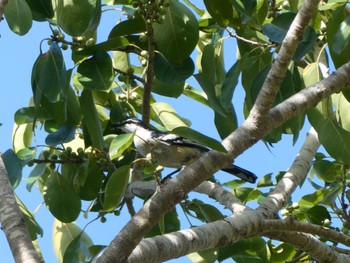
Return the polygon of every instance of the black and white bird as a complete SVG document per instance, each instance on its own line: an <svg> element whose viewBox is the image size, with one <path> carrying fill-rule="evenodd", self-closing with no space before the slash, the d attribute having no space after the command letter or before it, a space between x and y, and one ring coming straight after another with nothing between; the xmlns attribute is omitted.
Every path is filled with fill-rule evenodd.
<svg viewBox="0 0 350 263"><path fill-rule="evenodd" d="M158 162L158 164L164 167L175 168L179 170L195 161L204 153L209 151L210 149L193 141L184 138L168 132L164 132L153 129L147 126L142 121L132 118L112 126L122 130L127 133L135 133L134 138L134 144L138 152L145 157L149 154L151 154L152 158ZM251 183L255 183L257 176L253 173L233 164L222 169L221 170L238 177L243 180Z"/></svg>

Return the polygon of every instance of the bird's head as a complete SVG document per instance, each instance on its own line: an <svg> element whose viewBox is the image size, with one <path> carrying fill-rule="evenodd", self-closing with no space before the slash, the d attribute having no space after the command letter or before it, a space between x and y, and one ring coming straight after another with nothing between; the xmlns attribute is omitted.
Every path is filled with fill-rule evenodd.
<svg viewBox="0 0 350 263"><path fill-rule="evenodd" d="M112 126L119 129L123 130L123 131L128 133L132 133L139 129L148 129L148 127L140 120L136 118L130 118L118 123L112 125Z"/></svg>

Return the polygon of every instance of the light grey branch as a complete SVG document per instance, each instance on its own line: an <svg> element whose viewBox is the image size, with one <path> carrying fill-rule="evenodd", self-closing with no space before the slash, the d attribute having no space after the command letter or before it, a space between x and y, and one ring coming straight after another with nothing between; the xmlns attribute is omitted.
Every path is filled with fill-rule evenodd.
<svg viewBox="0 0 350 263"><path fill-rule="evenodd" d="M266 218L271 218L289 201L291 194L295 191L296 187L300 185L305 179L307 175L312 164L312 161L320 144L318 140L316 131L312 128L307 134L307 138L304 143L301 149L289 170L278 183L274 190L270 192L268 196L257 210L266 214Z"/></svg>
<svg viewBox="0 0 350 263"><path fill-rule="evenodd" d="M20 210L17 203L10 183L8 177L6 169L4 165L2 158L0 154L0 220L3 231L4 231L11 250L15 260L15 262L20 263L24 262L29 263L36 263L40 262L37 254L30 237L27 226L23 218Z"/></svg>

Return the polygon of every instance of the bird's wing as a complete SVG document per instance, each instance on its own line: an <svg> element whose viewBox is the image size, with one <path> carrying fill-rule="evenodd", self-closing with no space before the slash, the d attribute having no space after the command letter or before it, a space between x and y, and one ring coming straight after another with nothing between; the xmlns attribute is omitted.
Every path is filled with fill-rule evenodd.
<svg viewBox="0 0 350 263"><path fill-rule="evenodd" d="M206 152L210 150L210 149L192 140L184 138L180 136L174 134L168 133L169 134L165 134L161 137L161 141L165 142L166 143L170 143L176 145L188 147L195 148L202 150L204 152Z"/></svg>

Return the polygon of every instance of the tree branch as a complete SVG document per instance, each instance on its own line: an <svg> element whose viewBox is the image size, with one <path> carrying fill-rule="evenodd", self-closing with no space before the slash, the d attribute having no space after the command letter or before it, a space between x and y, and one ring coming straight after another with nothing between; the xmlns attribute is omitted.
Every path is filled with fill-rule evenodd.
<svg viewBox="0 0 350 263"><path fill-rule="evenodd" d="M255 120L258 126L266 124L266 120L268 113L271 108L280 87L285 77L286 72L298 45L305 31L306 27L316 11L319 0L309 0L304 2L303 6L299 11L291 25L283 41L277 57L272 66L266 78L248 118Z"/></svg>
<svg viewBox="0 0 350 263"><path fill-rule="evenodd" d="M196 192L208 195L211 198L217 201L224 206L229 209L234 213L240 213L250 209L244 205L243 204L243 203L230 192L224 189L221 185L209 181L205 181L200 184L200 185L193 189L194 192Z"/></svg>
<svg viewBox="0 0 350 263"><path fill-rule="evenodd" d="M23 218L20 210L18 206L11 186L8 178L6 169L4 165L2 157L0 155L0 220L2 228L4 231L13 255L16 262L40 263L40 261L37 254L30 237L27 226Z"/></svg>
<svg viewBox="0 0 350 263"><path fill-rule="evenodd" d="M278 183L274 190L270 192L268 196L257 210L264 213L267 218L271 218L289 201L291 194L295 191L296 187L302 183L305 179L312 164L312 161L320 144L318 140L316 131L312 127L307 136L307 137L301 149L289 170Z"/></svg>

